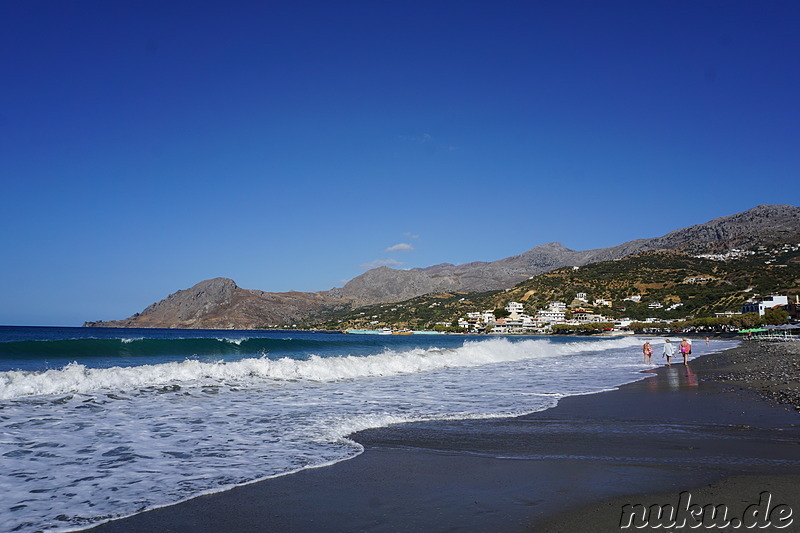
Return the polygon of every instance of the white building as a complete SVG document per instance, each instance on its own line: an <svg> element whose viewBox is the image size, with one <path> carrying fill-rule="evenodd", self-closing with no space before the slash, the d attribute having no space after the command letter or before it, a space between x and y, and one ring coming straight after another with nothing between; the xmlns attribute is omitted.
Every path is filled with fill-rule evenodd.
<svg viewBox="0 0 800 533"><path fill-rule="evenodd" d="M504 323L499 323L495 325L494 325L489 333L494 334L508 334L509 330L508 326Z"/></svg>
<svg viewBox="0 0 800 533"><path fill-rule="evenodd" d="M600 298L594 300L594 306L604 306L611 307L612 305L612 301Z"/></svg>
<svg viewBox="0 0 800 533"><path fill-rule="evenodd" d="M606 322L610 320L602 315L593 313L586 310L579 310L573 313L573 320L580 324Z"/></svg>
<svg viewBox="0 0 800 533"><path fill-rule="evenodd" d="M511 317L518 317L524 314L524 309L523 304L516 302L510 302L506 305L505 310L509 312Z"/></svg>
<svg viewBox="0 0 800 533"><path fill-rule="evenodd" d="M562 302L550 302L548 308L538 311L537 318L542 321L550 323L557 322L564 322L566 319L566 305Z"/></svg>
<svg viewBox="0 0 800 533"><path fill-rule="evenodd" d="M542 322L550 323L557 322L564 322L567 318L567 312L562 310L557 310L550 308L542 309L536 314L536 318Z"/></svg>
<svg viewBox="0 0 800 533"><path fill-rule="evenodd" d="M788 296L773 295L766 298L763 298L753 302L748 302L742 305L742 313L757 313L762 316L764 315L766 309L769 309L778 306L783 306L788 305Z"/></svg>
<svg viewBox="0 0 800 533"><path fill-rule="evenodd" d="M687 279L683 281L683 283L688 284L694 284L707 282L712 280L714 278L706 277L694 277L692 278L687 278Z"/></svg>
<svg viewBox="0 0 800 533"><path fill-rule="evenodd" d="M562 311L562 312L547 310L540 310L537 314L537 318L544 322L550 323L559 322L564 322L566 318L566 313Z"/></svg>
<svg viewBox="0 0 800 533"><path fill-rule="evenodd" d="M575 299L580 300L584 302L588 303L587 296L587 294L583 292L578 292L575 298Z"/></svg>

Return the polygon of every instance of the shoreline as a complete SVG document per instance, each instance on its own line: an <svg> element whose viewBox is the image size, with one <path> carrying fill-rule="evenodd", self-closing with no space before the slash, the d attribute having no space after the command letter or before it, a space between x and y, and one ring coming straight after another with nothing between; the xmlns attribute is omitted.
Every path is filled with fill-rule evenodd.
<svg viewBox="0 0 800 533"><path fill-rule="evenodd" d="M759 404L773 410L800 413L800 342L743 342L740 347L703 357L703 378L719 386L723 394L750 396ZM773 500L773 507L777 504L787 504L793 511L793 523L781 528L776 525L757 527L761 531L800 531L800 521L797 514L800 509L800 493L796 490L800 483L800 473L794 467L775 473L753 472L726 474L707 484L680 488L689 492L693 502L702 505L725 505L730 526L716 530L737 531L736 522L749 506L760 503L760 494L766 491ZM552 516L537 526L534 531L546 533L561 533L587 531L624 531L620 526L621 510L625 504L640 504L646 507L669 504L678 505L679 492L652 491L623 497L613 497L575 507L569 511ZM800 444L798 433L800 417L788 418L789 426L785 428L787 442L796 445ZM658 527L642 527L646 530L658 530Z"/></svg>
<svg viewBox="0 0 800 533"><path fill-rule="evenodd" d="M739 387L752 381L756 389L775 380L749 381L728 367L744 364L766 350L760 343L744 343L737 348L691 360L688 369L681 364L645 370L655 376L625 385L613 391L563 398L556 407L516 418L412 423L364 431L350 437L362 444L366 451L353 459L196 498L96 526L91 532L187 531L617 531L622 500L671 502L681 490L703 487L707 495L757 502L760 490L774 490L775 499L788 500L787 488L800 479L800 459L796 451L800 436L798 413L775 407L753 391Z"/></svg>

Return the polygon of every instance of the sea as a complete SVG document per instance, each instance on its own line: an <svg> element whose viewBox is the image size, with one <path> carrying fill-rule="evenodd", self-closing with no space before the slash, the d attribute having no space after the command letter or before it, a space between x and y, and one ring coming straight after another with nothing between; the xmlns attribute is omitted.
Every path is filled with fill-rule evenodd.
<svg viewBox="0 0 800 533"><path fill-rule="evenodd" d="M434 335L354 335L324 332L23 327L0 327L0 531L76 531L107 521L253 482L337 463L358 456L364 448L350 436L360 430L410 422L510 417L548 409L562 397L596 393L649 377L640 352L645 337L569 337ZM693 357L735 346L735 341L694 342ZM661 364L661 339L654 339L655 361Z"/></svg>

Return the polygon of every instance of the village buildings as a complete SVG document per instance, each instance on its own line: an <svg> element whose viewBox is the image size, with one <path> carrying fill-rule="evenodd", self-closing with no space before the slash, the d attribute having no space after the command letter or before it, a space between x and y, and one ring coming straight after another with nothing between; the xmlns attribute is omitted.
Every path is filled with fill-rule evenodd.
<svg viewBox="0 0 800 533"><path fill-rule="evenodd" d="M525 312L523 303L511 301L503 308L508 316L497 318L494 310L467 313L465 317L458 319L458 325L462 328L475 332L488 331L495 334L530 333L548 333L552 324L584 324L606 322L613 322L613 320L587 309L580 307L574 308L570 311L564 302L556 301L550 302L546 308L540 309L531 315ZM578 293L576 298L579 302L588 303L585 293Z"/></svg>

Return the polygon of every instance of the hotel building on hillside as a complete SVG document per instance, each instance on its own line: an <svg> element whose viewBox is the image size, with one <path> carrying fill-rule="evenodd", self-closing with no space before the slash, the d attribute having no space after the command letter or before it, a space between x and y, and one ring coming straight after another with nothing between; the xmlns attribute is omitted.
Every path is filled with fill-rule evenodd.
<svg viewBox="0 0 800 533"><path fill-rule="evenodd" d="M764 316L766 310L771 308L787 306L789 305L788 296L772 295L768 297L759 299L751 302L747 302L742 305L742 313L757 313L761 316Z"/></svg>

